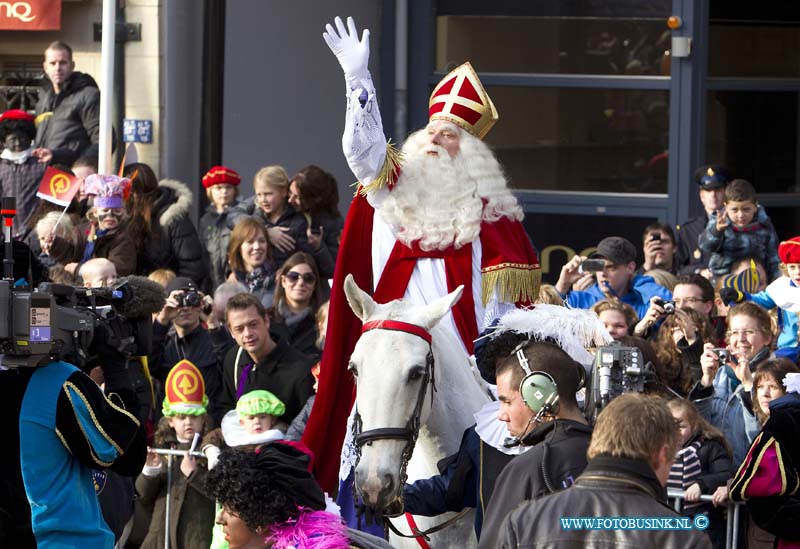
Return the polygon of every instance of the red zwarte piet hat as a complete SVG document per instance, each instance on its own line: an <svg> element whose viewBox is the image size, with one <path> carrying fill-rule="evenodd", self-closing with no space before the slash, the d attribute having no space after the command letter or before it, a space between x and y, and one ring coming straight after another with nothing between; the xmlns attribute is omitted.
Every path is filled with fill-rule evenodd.
<svg viewBox="0 0 800 549"><path fill-rule="evenodd" d="M229 168L222 166L214 166L203 176L202 181L203 186L207 189L218 184L227 184L237 186L239 185L241 178L237 172Z"/></svg>
<svg viewBox="0 0 800 549"><path fill-rule="evenodd" d="M34 122L34 117L30 114L24 111L17 109L11 109L13 110L8 110L0 114L0 121L9 120L21 120L30 122Z"/></svg>
<svg viewBox="0 0 800 549"><path fill-rule="evenodd" d="M800 236L797 237L794 237L786 241L781 242L778 249L780 259L783 264L795 264L800 263Z"/></svg>

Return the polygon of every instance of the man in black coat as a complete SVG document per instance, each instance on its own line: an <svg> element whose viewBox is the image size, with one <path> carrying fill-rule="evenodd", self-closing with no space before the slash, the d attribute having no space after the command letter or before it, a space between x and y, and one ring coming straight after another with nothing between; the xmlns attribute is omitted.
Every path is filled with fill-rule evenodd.
<svg viewBox="0 0 800 549"><path fill-rule="evenodd" d="M516 436L515 442L530 447L530 450L515 459L504 468L497 479L491 499L488 503L480 547L494 547L502 525L506 517L513 509L526 500L532 500L569 487L587 466L586 453L591 435L591 428L579 409L576 399L576 393L579 388L583 367L557 346L547 342L532 342L524 350L531 371L544 372L552 377L557 387L558 405L551 417L540 417L541 422L528 422L528 426L521 430L509 423L509 431ZM505 404L507 388L516 387L516 394L525 374L516 356L510 356L497 369L498 392L501 403Z"/></svg>
<svg viewBox="0 0 800 549"><path fill-rule="evenodd" d="M71 165L80 156L94 156L98 155L99 129L99 114L100 92L96 83L92 77L84 73L74 71L75 64L72 58L72 49L65 43L57 41L50 44L45 51L44 69L46 77L43 82L43 90L36 108L37 122L36 148L32 153L41 162L54 164Z"/></svg>
<svg viewBox="0 0 800 549"><path fill-rule="evenodd" d="M710 215L722 208L725 188L732 178L727 169L722 166L703 166L694 173L694 180L698 185L699 197L704 209L703 213L689 220L685 223L677 226L678 247L676 262L678 273L700 273L707 268L710 254L701 250L698 245L700 235L706 228Z"/></svg>
<svg viewBox="0 0 800 549"><path fill-rule="evenodd" d="M312 360L289 345L286 339L270 331L270 321L266 309L254 295L242 293L234 296L229 300L226 310L226 324L237 345L226 354L223 367L222 391L219 401L212 414L218 422L227 411L234 409L240 396L252 390L263 389L272 392L286 405L286 411L280 418L287 423L291 423L313 393Z"/></svg>
<svg viewBox="0 0 800 549"><path fill-rule="evenodd" d="M637 393L627 393L615 399L599 414L588 451L589 462L585 470L570 488L517 506L504 521L494 547L540 546L545 547L672 547L686 549L696 547L711 547L710 539L700 530L708 526L707 521L682 518L667 504L665 487L679 442L679 433L671 412L662 399Z"/></svg>

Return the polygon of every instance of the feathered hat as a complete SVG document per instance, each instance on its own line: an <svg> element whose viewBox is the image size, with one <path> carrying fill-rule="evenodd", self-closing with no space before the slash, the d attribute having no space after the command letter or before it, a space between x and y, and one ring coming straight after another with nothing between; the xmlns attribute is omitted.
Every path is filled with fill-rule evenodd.
<svg viewBox="0 0 800 549"><path fill-rule="evenodd" d="M487 134L499 118L497 111L471 64L466 62L446 75L434 89L429 99L429 120L444 120L454 123L471 134L481 139Z"/></svg>
<svg viewBox="0 0 800 549"><path fill-rule="evenodd" d="M189 361L184 359L178 362L170 371L166 379L165 390L166 395L162 405L162 412L164 416L169 417L179 414L199 416L207 414L208 399L205 393L205 384L201 373L195 365Z"/></svg>
<svg viewBox="0 0 800 549"><path fill-rule="evenodd" d="M285 405L279 398L269 391L263 390L255 390L242 395L237 402L236 410L240 418L244 416L253 416L267 414L274 416L282 416L285 412Z"/></svg>
<svg viewBox="0 0 800 549"><path fill-rule="evenodd" d="M595 358L585 349L589 347L597 347L610 343L613 339L595 313L589 310L568 308L563 306L546 304L538 304L526 309L515 309L507 313L500 318L495 329L489 336L491 338L508 331L526 335L533 340L551 340L578 363L585 365L591 364Z"/></svg>
<svg viewBox="0 0 800 549"><path fill-rule="evenodd" d="M91 174L85 180L85 193L89 195L95 195L94 206L101 208L122 208L130 193L131 181L130 179L112 175Z"/></svg>

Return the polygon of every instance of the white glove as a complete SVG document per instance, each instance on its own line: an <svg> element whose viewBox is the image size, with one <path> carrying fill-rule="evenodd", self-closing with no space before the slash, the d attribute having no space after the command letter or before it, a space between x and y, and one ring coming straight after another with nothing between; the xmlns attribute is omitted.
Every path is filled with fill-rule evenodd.
<svg viewBox="0 0 800 549"><path fill-rule="evenodd" d="M213 469L216 465L218 461L221 451L219 447L212 445L207 445L203 450L203 451L207 458L208 466L208 470Z"/></svg>
<svg viewBox="0 0 800 549"><path fill-rule="evenodd" d="M364 29L361 40L358 39L356 26L352 17L347 17L347 30L339 16L334 19L336 30L330 24L326 24L326 32L323 33L323 37L328 46L337 58L343 70L348 85L352 88L356 87L359 81L368 76L369 44L370 30Z"/></svg>

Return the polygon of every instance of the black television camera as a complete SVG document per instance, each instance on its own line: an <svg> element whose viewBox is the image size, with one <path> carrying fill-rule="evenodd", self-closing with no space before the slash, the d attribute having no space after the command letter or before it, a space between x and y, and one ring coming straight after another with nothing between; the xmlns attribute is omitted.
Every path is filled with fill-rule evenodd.
<svg viewBox="0 0 800 549"><path fill-rule="evenodd" d="M42 283L34 290L30 279L25 285L14 281L14 264L11 228L15 210L15 198L3 197L0 213L4 219L3 235L4 239L3 277L0 281L0 349L2 365L8 367L34 367L46 364L54 360L64 360L82 368L88 359L87 353L97 333L104 339L109 327L114 327L127 319L149 318L149 313L160 310L164 302L163 290L159 287L154 290L148 285L152 281L140 282L141 276L122 279L114 288L78 288L60 284Z"/></svg>
<svg viewBox="0 0 800 549"><path fill-rule="evenodd" d="M646 383L655 379L655 369L651 362L645 363L642 351L636 347L626 347L617 342L613 342L608 345L597 348L592 370L589 404L586 408L587 412L594 419L599 413L610 401L626 392L644 392Z"/></svg>

